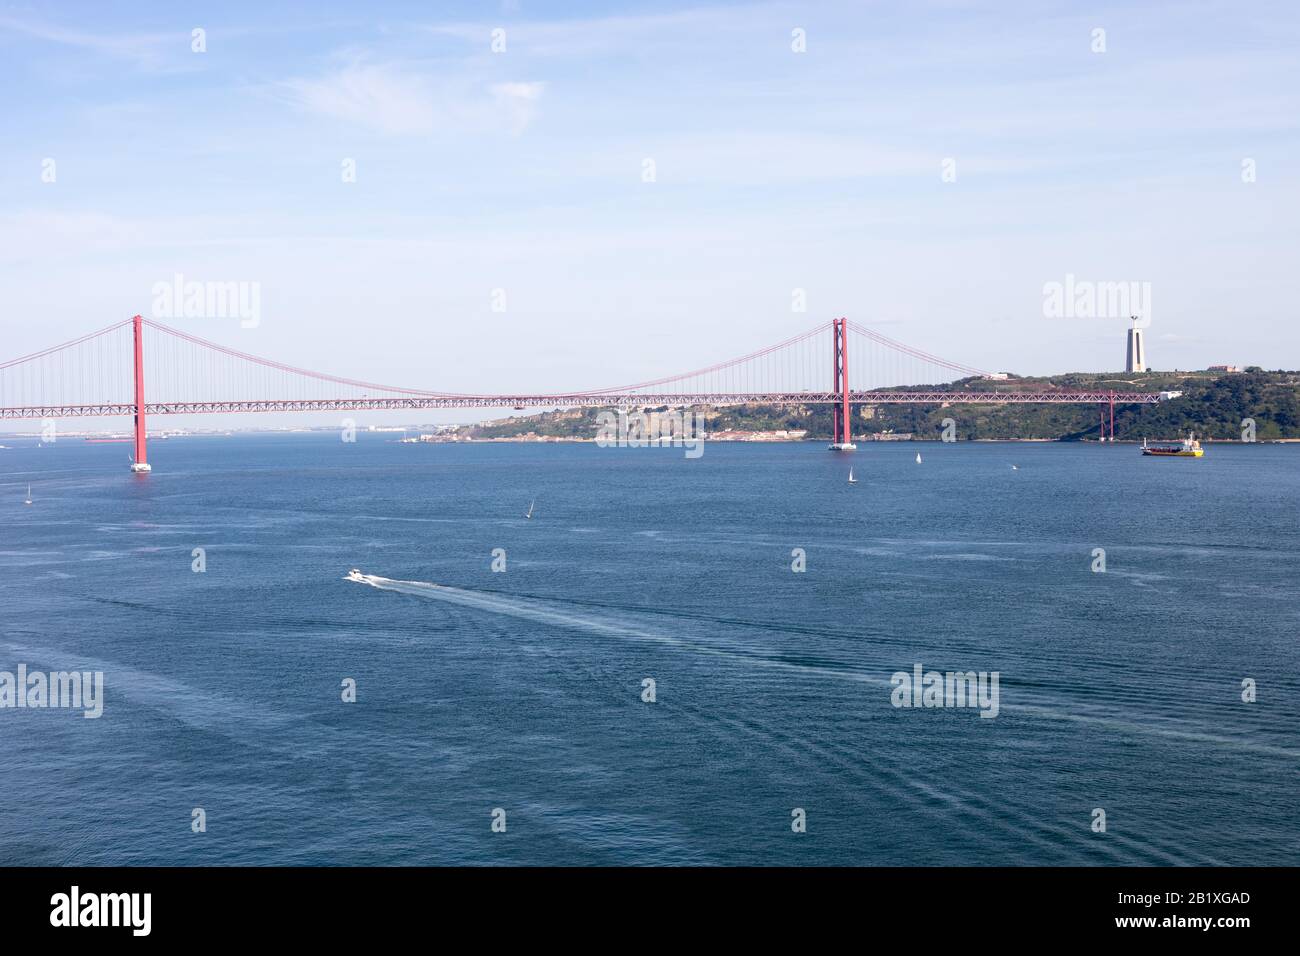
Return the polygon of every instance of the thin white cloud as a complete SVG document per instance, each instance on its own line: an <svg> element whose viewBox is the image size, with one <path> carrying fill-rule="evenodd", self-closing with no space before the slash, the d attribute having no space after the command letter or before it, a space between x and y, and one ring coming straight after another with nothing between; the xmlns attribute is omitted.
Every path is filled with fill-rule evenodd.
<svg viewBox="0 0 1300 956"><path fill-rule="evenodd" d="M188 53L190 40L188 34L179 33L161 34L121 34L93 33L67 29L57 25L5 16L0 16L0 31L9 31L47 42L94 52L103 55L136 62L141 65L155 65L167 55L169 46Z"/></svg>
<svg viewBox="0 0 1300 956"><path fill-rule="evenodd" d="M521 132L533 121L536 111L536 105L542 94L545 85L540 82L507 82L493 85L490 90L495 99L496 104L509 124L511 131L517 133Z"/></svg>
<svg viewBox="0 0 1300 956"><path fill-rule="evenodd" d="M461 22L424 25L423 29L433 35L450 37L480 45L485 52L489 49L493 29L505 29L508 51L518 51L538 56L567 58L633 51L643 55L650 44L666 43L680 45L687 36L706 39L745 29L756 29L756 20L786 8L762 4L741 10L731 7L706 7L640 15L622 15L563 20L533 20L518 22Z"/></svg>
<svg viewBox="0 0 1300 956"><path fill-rule="evenodd" d="M427 135L446 130L497 127L519 133L532 122L545 85L539 82L505 82L483 88L463 79L435 80L432 76L394 64L353 64L321 77L291 79L280 85L294 104L307 111L393 135Z"/></svg>
<svg viewBox="0 0 1300 956"><path fill-rule="evenodd" d="M390 65L358 65L346 68L324 77L313 79L291 79L284 84L297 103L310 112L370 127L386 133L405 134L431 133L436 127L438 115L431 86L425 77L403 72Z"/></svg>

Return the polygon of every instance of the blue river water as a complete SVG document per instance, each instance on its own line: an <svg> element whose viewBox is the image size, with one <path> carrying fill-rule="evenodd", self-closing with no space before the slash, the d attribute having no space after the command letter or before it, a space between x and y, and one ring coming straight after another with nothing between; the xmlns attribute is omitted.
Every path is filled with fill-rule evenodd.
<svg viewBox="0 0 1300 956"><path fill-rule="evenodd" d="M323 433L180 438L151 444L152 475L130 476L125 446L6 439L0 454L0 671L103 671L103 716L56 708L0 708L0 864L1089 864L1294 864L1300 860L1300 446L1210 446L1204 460L1143 459L1131 445L873 443L846 458L815 444L709 444L697 460L678 450L523 444L411 445L363 432L353 444ZM894 707L891 675L923 670L999 673L997 717L966 707ZM352 566L370 576L364 584L342 580Z"/></svg>

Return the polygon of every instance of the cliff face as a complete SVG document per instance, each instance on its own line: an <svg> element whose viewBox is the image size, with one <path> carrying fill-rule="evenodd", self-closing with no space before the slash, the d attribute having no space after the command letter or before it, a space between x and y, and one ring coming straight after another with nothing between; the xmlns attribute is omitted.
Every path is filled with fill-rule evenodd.
<svg viewBox="0 0 1300 956"><path fill-rule="evenodd" d="M1046 378L1012 378L1003 381L967 380L952 386L980 390L1026 390L1047 388L1130 391L1182 391L1181 397L1152 406L1116 406L1116 433L1120 439L1170 439L1192 432L1205 439L1241 440L1245 421L1254 420L1256 440L1300 439L1300 371L1224 373L1222 372L1076 373ZM1100 422L1097 405L879 405L854 407L853 430L856 437L885 432L910 433L920 439L940 437L945 417L954 419L957 439L1038 439L1079 440L1097 437ZM707 418L709 432L748 432L805 431L808 440L830 440L831 414L829 406L741 406L710 409ZM498 421L470 429L474 438L519 437L531 432L539 436L595 438L599 409L573 409Z"/></svg>

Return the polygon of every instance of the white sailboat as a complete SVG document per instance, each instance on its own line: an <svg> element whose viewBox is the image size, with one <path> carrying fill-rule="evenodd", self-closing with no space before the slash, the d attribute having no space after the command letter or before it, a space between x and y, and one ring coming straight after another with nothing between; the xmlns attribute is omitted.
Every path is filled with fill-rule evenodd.
<svg viewBox="0 0 1300 956"><path fill-rule="evenodd" d="M535 503L535 499L530 501L530 505L528 511L525 516L527 520L533 518L533 514Z"/></svg>
<svg viewBox="0 0 1300 956"><path fill-rule="evenodd" d="M915 460L918 464L922 463L922 457L920 453L918 452Z"/></svg>
<svg viewBox="0 0 1300 956"><path fill-rule="evenodd" d="M31 495L31 487L29 483L26 498L24 503L29 506L33 504L33 501Z"/></svg>
<svg viewBox="0 0 1300 956"><path fill-rule="evenodd" d="M850 470L848 477L848 483L856 483L857 480L854 476L852 467Z"/></svg>

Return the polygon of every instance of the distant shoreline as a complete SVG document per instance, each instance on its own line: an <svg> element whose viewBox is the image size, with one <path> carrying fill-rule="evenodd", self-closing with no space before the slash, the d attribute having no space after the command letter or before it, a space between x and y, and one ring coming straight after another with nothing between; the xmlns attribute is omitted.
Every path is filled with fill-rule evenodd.
<svg viewBox="0 0 1300 956"><path fill-rule="evenodd" d="M1141 445L1143 439L1120 438L1099 442L1094 438L974 438L946 441L937 437L913 437L882 439L856 435L853 440L860 444L897 444L916 443L939 444L1098 444ZM598 440L592 437L548 436L530 437L469 437L416 440L387 439L387 443L402 444L437 445L536 444L540 445L593 444ZM149 441L247 436L329 435L338 430L333 428L311 429L236 429L219 431L149 437ZM744 444L828 444L830 437L772 438L712 438L706 434L703 440L709 443ZM1214 438L1200 438L1202 444L1256 445L1273 444L1300 444L1300 438L1265 438L1249 442L1238 439ZM133 439L114 436L99 437L79 433L61 435L61 441L77 444L99 444L128 443ZM0 440L42 442L38 433L0 433ZM1146 441L1180 441L1184 435L1148 437ZM674 446L668 441L648 440L643 447Z"/></svg>

